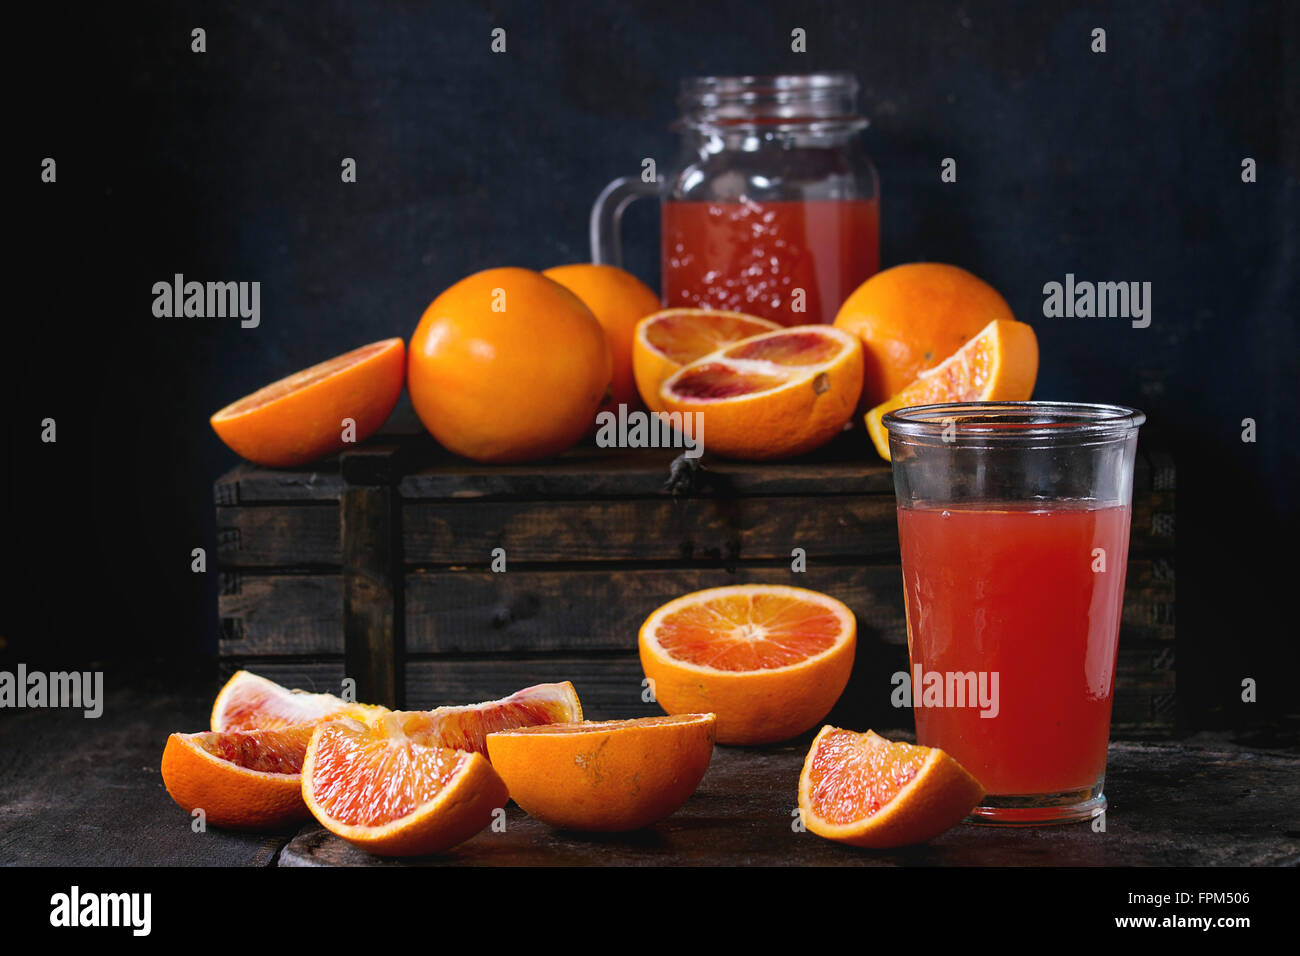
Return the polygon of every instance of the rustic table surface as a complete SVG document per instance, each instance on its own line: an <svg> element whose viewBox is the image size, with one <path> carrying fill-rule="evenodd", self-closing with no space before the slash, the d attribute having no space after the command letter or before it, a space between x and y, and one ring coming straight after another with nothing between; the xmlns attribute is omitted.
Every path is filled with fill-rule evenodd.
<svg viewBox="0 0 1300 956"><path fill-rule="evenodd" d="M761 749L719 748L698 793L677 813L654 828L628 835L596 836L558 832L509 807L505 832L485 831L444 857L401 862L378 860L311 825L267 836L217 830L192 833L189 818L167 796L157 768L169 732L204 729L214 686L209 675L174 675L163 681L110 672L104 715L93 721L67 711L6 711L0 714L0 865L394 866L433 865L1300 865L1300 752L1250 749L1213 734L1171 743L1113 742L1106 789L1111 803L1102 833L1087 824L1015 831L962 825L925 846L887 853L855 850L791 828L797 779L807 741Z"/></svg>

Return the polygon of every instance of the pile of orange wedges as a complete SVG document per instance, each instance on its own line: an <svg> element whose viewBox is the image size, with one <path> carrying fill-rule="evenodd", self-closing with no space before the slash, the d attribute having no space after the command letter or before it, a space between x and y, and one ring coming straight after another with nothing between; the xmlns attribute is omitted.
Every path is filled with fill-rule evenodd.
<svg viewBox="0 0 1300 956"><path fill-rule="evenodd" d="M510 798L531 815L555 826L586 830L628 830L650 825L675 811L692 794L705 774L713 751L714 717L709 713L602 722L584 721L580 701L570 682L535 685L500 700L421 711L398 711L345 701L333 695L290 690L258 675L240 670L227 682L213 705L210 732L170 735L162 759L162 779L174 801L206 824L241 829L273 829L314 817L330 832L378 856L410 856L444 852L492 825Z"/></svg>
<svg viewBox="0 0 1300 956"><path fill-rule="evenodd" d="M552 827L583 831L627 831L649 826L676 812L701 785L717 742L740 745L782 742L809 731L829 713L847 684L856 646L856 624L850 609L832 597L807 589L755 584L706 589L669 601L648 616L638 636L643 669L664 716L607 721L587 721L571 682L532 685L498 701L405 712L287 688L244 670L232 675L213 703L208 732L171 734L160 767L164 784L174 801L206 825L254 830L284 827L313 817L331 833L378 856L412 856L444 852L501 822L508 800ZM983 793L977 782L943 752L825 726L812 744L798 789L798 806L808 829L833 840L882 848L929 839L959 822Z"/></svg>

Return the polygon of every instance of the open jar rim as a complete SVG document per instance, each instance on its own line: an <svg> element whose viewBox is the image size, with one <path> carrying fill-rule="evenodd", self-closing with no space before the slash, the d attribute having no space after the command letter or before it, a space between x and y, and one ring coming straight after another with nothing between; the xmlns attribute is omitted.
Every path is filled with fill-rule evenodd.
<svg viewBox="0 0 1300 956"><path fill-rule="evenodd" d="M689 77L681 81L677 101L681 115L673 128L703 131L756 128L777 131L861 130L869 125L868 120L857 112L856 101L859 85L855 75L845 72L824 72L808 74L716 76Z"/></svg>
<svg viewBox="0 0 1300 956"><path fill-rule="evenodd" d="M1025 445L1089 444L1127 439L1147 420L1140 410L1118 405L1043 401L949 403L906 407L887 413L881 421L892 439L907 444L934 444L970 447Z"/></svg>

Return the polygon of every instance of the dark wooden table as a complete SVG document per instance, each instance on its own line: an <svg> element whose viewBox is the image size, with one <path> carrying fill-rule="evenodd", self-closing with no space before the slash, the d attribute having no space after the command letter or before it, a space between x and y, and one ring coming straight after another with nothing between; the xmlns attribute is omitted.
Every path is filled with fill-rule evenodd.
<svg viewBox="0 0 1300 956"><path fill-rule="evenodd" d="M95 721L67 711L0 711L0 865L114 866L119 865L262 866L363 865L1029 865L1300 865L1300 752L1244 749L1224 735L1205 735L1175 743L1113 742L1106 789L1111 803L1103 833L1086 824L1019 831L962 825L922 847L886 853L855 850L791 828L797 778L808 740L764 749L719 748L699 791L678 813L651 829L627 835L595 836L553 831L510 806L504 832L485 831L444 857L390 862L366 855L311 824L294 831L260 836L212 829L197 834L163 789L158 766L168 732L203 729L215 685L208 674L147 678L108 668L106 712Z"/></svg>

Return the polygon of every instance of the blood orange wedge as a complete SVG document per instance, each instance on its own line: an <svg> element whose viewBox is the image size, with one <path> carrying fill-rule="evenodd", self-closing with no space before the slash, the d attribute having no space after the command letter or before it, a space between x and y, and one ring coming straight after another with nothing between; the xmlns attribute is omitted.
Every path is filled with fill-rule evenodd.
<svg viewBox="0 0 1300 956"><path fill-rule="evenodd" d="M941 403L983 401L1024 401L1031 397L1036 380L1039 354L1036 338L1031 326L1014 320L994 320L942 363L922 373L912 384L868 412L865 417L866 427L874 445L883 458L890 460L888 434L881 422L885 414L898 408Z"/></svg>
<svg viewBox="0 0 1300 956"><path fill-rule="evenodd" d="M856 622L852 611L841 602L817 591L777 585L736 585L693 592L661 606L648 617L638 634L641 663L660 706L670 714L713 712L717 717L717 741L726 744L759 744L786 740L810 729L830 711L848 682L856 649Z"/></svg>
<svg viewBox="0 0 1300 956"><path fill-rule="evenodd" d="M730 457L749 459L787 458L810 451L834 437L853 416L861 390L863 373L862 344L857 337L828 325L794 327L758 335L722 348L678 370L660 386L660 404L666 412L702 415L704 447Z"/></svg>
<svg viewBox="0 0 1300 956"><path fill-rule="evenodd" d="M582 720L582 707L571 682L534 685L502 699L473 705L441 707L430 711L395 712L403 733L410 739L429 746L439 746L487 754L486 737L491 732L529 726Z"/></svg>
<svg viewBox="0 0 1300 956"><path fill-rule="evenodd" d="M272 383L218 411L209 420L221 440L245 459L270 467L289 467L303 464L341 450L349 442L360 442L378 430L394 409L405 381L405 347L403 339L394 338L364 346Z"/></svg>
<svg viewBox="0 0 1300 956"><path fill-rule="evenodd" d="M826 838L869 848L888 848L924 842L957 825L978 803L985 793L979 782L956 761L940 749L889 741L869 731L862 734L827 726L816 736L806 758L799 782L798 802L806 828Z"/></svg>
<svg viewBox="0 0 1300 956"><path fill-rule="evenodd" d="M410 856L442 852L469 838L490 824L494 812L508 801L507 788L486 757L479 753L426 745L406 736L396 715L390 714L369 725L347 717L319 723L308 746L302 772L302 796L313 816L330 832L374 854L388 856Z"/></svg>
<svg viewBox="0 0 1300 956"><path fill-rule="evenodd" d="M651 410L663 411L659 390L663 381L683 366L715 351L724 345L782 327L767 319L736 312L675 308L657 312L641 320L636 327L633 338L632 357L634 378L640 395Z"/></svg>
<svg viewBox="0 0 1300 956"><path fill-rule="evenodd" d="M241 670L232 675L215 700L210 719L211 730L219 732L226 731L280 728L298 724L313 723L327 717L345 715L363 718L368 715L378 715L386 712L383 707L347 702L331 694L291 690L260 676Z"/></svg>
<svg viewBox="0 0 1300 956"><path fill-rule="evenodd" d="M711 713L597 722L562 723L491 733L486 740L492 765L505 781L512 799L530 815L558 828L588 831L627 831L649 826L676 811L698 787L710 762L714 741L715 718Z"/></svg>
<svg viewBox="0 0 1300 956"><path fill-rule="evenodd" d="M310 723L280 729L169 735L161 763L162 778L171 797L187 811L202 809L209 824L247 829L275 828L309 816L301 794L300 771L314 727Z"/></svg>

